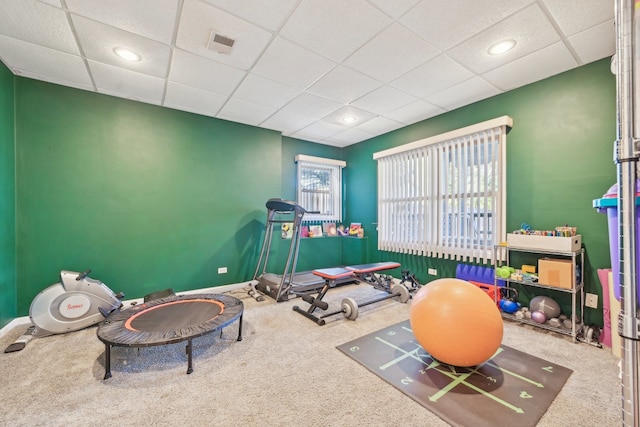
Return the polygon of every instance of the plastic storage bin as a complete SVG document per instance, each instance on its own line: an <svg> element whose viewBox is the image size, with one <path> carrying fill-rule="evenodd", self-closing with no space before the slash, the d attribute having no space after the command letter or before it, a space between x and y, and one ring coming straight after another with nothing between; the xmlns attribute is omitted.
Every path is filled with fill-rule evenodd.
<svg viewBox="0 0 640 427"><path fill-rule="evenodd" d="M597 199L593 200L593 206L598 212L606 214L608 219L609 240L610 248L611 265L613 277L613 285L614 295L617 300L621 300L620 272L619 249L619 240L618 205L617 195L618 185L614 184L601 199ZM640 249L636 254L638 298L640 302ZM640 209L637 209L636 216L636 239L640 243ZM636 206L640 206L640 199L638 191L640 188L640 180L636 184Z"/></svg>

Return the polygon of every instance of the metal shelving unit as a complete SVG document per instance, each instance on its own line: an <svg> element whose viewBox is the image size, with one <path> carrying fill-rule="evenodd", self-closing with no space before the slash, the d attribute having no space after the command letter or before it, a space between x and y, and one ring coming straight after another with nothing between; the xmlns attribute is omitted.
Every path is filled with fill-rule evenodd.
<svg viewBox="0 0 640 427"><path fill-rule="evenodd" d="M515 315L501 312L503 318L509 320L531 325L558 333L571 336L574 342L577 342L578 324L582 324L583 320L584 306L584 248L574 251L556 251L509 246L497 245L494 248L494 268L496 269L504 265L509 265L510 256L511 252L516 252L540 255L540 257L547 256L561 257L564 259L571 259L572 263L572 271L576 272L579 265L580 271L580 275L574 274L570 289L556 287L541 283L526 281L522 281L500 278L494 275L494 284L497 290L500 283L504 283L503 287L509 287L513 284L571 294L571 317L572 326L570 330L560 327L556 327L546 324L548 323L541 324L526 318L518 319ZM496 292L496 298L500 298L500 293Z"/></svg>

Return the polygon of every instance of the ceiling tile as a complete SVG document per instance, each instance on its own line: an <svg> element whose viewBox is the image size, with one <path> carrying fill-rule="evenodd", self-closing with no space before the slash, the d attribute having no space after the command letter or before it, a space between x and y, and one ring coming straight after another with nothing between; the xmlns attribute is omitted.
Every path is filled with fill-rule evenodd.
<svg viewBox="0 0 640 427"><path fill-rule="evenodd" d="M431 46L418 36L399 24L394 23L370 41L345 61L346 64L383 82L387 83L421 64L438 55L439 51Z"/></svg>
<svg viewBox="0 0 640 427"><path fill-rule="evenodd" d="M342 66L338 66L325 75L308 89L308 92L328 98L346 104L381 86L382 83L349 68Z"/></svg>
<svg viewBox="0 0 640 427"><path fill-rule="evenodd" d="M485 73L483 77L490 83L501 90L506 91L525 85L533 81L537 81L568 70L578 65L573 57L561 41L550 46Z"/></svg>
<svg viewBox="0 0 640 427"><path fill-rule="evenodd" d="M391 23L391 19L364 0L325 0L321 1L302 1L281 30L280 34L289 40L335 61L342 61L379 32L383 28Z"/></svg>
<svg viewBox="0 0 640 427"><path fill-rule="evenodd" d="M341 132L347 129L346 127L338 125L333 123L329 123L324 121L317 121L297 132L292 136L297 137L303 135L308 136L312 136L316 139L323 139L328 138Z"/></svg>
<svg viewBox="0 0 640 427"><path fill-rule="evenodd" d="M600 24L606 21L613 21L614 17L614 7L615 1L589 0L572 1L562 0L543 0L542 2L547 8L562 31L567 36L571 36L583 31L592 26Z"/></svg>
<svg viewBox="0 0 640 427"><path fill-rule="evenodd" d="M16 70L12 70L15 74L30 79L52 83L57 85L79 89L87 91L94 92L94 87L92 83L85 84L75 81L68 79L74 76L55 77L39 74L30 70L14 69Z"/></svg>
<svg viewBox="0 0 640 427"><path fill-rule="evenodd" d="M71 54L80 55L65 13L60 9L32 0L1 0L0 5L0 34Z"/></svg>
<svg viewBox="0 0 640 427"><path fill-rule="evenodd" d="M44 3L49 4L52 6L59 7L57 8L62 8L62 3L60 3L60 0L37 0L41 3Z"/></svg>
<svg viewBox="0 0 640 427"><path fill-rule="evenodd" d="M285 85L253 74L248 74L233 94L234 98L257 104L276 108L280 108L300 94L300 90Z"/></svg>
<svg viewBox="0 0 640 427"><path fill-rule="evenodd" d="M478 34L465 42L448 51L450 57L467 68L477 73L483 73L491 69L496 68L518 58L550 45L561 39L538 5L535 4L517 13L505 20ZM497 42L511 38L517 42L516 46L510 51L502 55L489 55L488 48Z"/></svg>
<svg viewBox="0 0 640 427"><path fill-rule="evenodd" d="M260 124L262 126L270 129L279 130L285 135L290 135L316 121L316 119L289 112L279 111Z"/></svg>
<svg viewBox="0 0 640 427"><path fill-rule="evenodd" d="M615 49L612 0L447 0L278 0L269 2L253 0L0 0L0 59L16 75L252 125L257 125L314 142L342 147L533 82L583 64L611 56ZM205 49L212 29L236 40L231 55L219 54ZM501 57L489 57L485 50L498 39L517 38L516 49ZM114 47L129 47L144 56L140 63L123 62L113 54ZM348 127L338 120L347 109L358 113L360 120Z"/></svg>
<svg viewBox="0 0 640 427"><path fill-rule="evenodd" d="M615 39L615 29L613 21L608 21L590 29L576 34L568 39L569 42L581 59L583 64L589 63L598 60L602 58L611 56L616 52Z"/></svg>
<svg viewBox="0 0 640 427"><path fill-rule="evenodd" d="M93 90L93 85L86 67L81 57L62 52L0 35L0 57L4 63L9 65L15 74L27 76L52 82L61 82L73 83L72 86Z"/></svg>
<svg viewBox="0 0 640 427"><path fill-rule="evenodd" d="M368 133L372 135L378 135L386 133L400 128L404 126L404 124L388 118L386 117L378 116L358 126L357 125L357 129Z"/></svg>
<svg viewBox="0 0 640 427"><path fill-rule="evenodd" d="M247 70L253 65L264 50L272 37L271 33L208 4L195 1L184 2L177 38L176 46L190 52L240 69ZM212 30L223 36L236 40L229 54L224 54L209 50L207 46Z"/></svg>
<svg viewBox="0 0 640 427"><path fill-rule="evenodd" d="M402 123L406 125L415 123L415 122L429 118L446 112L446 110L422 100L419 100L415 102L403 107L386 114L387 117L394 120Z"/></svg>
<svg viewBox="0 0 640 427"><path fill-rule="evenodd" d="M277 109L236 99L229 99L227 102L218 113L216 117L223 119L251 125L257 126L274 113Z"/></svg>
<svg viewBox="0 0 640 427"><path fill-rule="evenodd" d="M273 42L255 66L253 67L252 72L272 80L280 82L299 89L305 89L316 81L331 69L335 67L335 63L312 52L279 37L273 41Z"/></svg>
<svg viewBox="0 0 640 427"><path fill-rule="evenodd" d="M410 9L422 0L369 0L369 2L373 4L385 13L394 19L397 19L406 13Z"/></svg>
<svg viewBox="0 0 640 427"><path fill-rule="evenodd" d="M40 2L52 5L53 6L60 8L62 7L60 0L39 0Z"/></svg>
<svg viewBox="0 0 640 427"><path fill-rule="evenodd" d="M445 55L441 55L418 67L410 72L391 82L391 86L395 87L420 98L436 93L470 78L475 75L466 68Z"/></svg>
<svg viewBox="0 0 640 427"><path fill-rule="evenodd" d="M328 142L335 142L340 143L340 146L346 146L372 138L374 135L368 133L356 128L352 128L344 131L329 138L328 137Z"/></svg>
<svg viewBox="0 0 640 427"><path fill-rule="evenodd" d="M215 116L228 98L224 96L172 82L167 85L167 91L163 105L167 107L209 116Z"/></svg>
<svg viewBox="0 0 640 427"><path fill-rule="evenodd" d="M180 50L175 50L173 57L169 79L170 81L197 88L223 95L231 95L246 74L244 71Z"/></svg>
<svg viewBox="0 0 640 427"><path fill-rule="evenodd" d="M375 114L349 105L341 108L326 116L321 120L324 122L329 122L344 127L354 127L366 122L377 116ZM351 117L355 119L352 123L346 123L342 120L346 117Z"/></svg>
<svg viewBox="0 0 640 427"><path fill-rule="evenodd" d="M282 109L282 111L288 112L316 119L320 119L342 107L343 105L334 101L305 92L299 95Z"/></svg>
<svg viewBox="0 0 640 427"><path fill-rule="evenodd" d="M73 24L78 35L82 41L81 47L85 56L89 59L140 73L162 78L166 77L169 63L170 51L169 46L132 33L99 23L77 15L72 15ZM139 62L131 62L125 61L115 55L113 49L119 47L127 48L143 56Z"/></svg>
<svg viewBox="0 0 640 427"><path fill-rule="evenodd" d="M126 0L66 0L66 5L70 12L104 23L111 26L161 42L168 45L172 43L178 7L178 0L138 0L134 1Z"/></svg>
<svg viewBox="0 0 640 427"><path fill-rule="evenodd" d="M501 92L484 80L478 77L473 78L439 93L424 99L432 104L437 105L447 110L452 110L490 97L498 94Z"/></svg>
<svg viewBox="0 0 640 427"><path fill-rule="evenodd" d="M99 92L133 100L137 100L148 103L161 104L164 93L165 80L116 67L93 61L87 61L96 86Z"/></svg>
<svg viewBox="0 0 640 427"><path fill-rule="evenodd" d="M422 37L432 45L441 51L445 51L472 37L510 15L534 2L534 0L476 0L472 1L464 0L424 0L410 11L411 13L400 18L399 22Z"/></svg>
<svg viewBox="0 0 640 427"><path fill-rule="evenodd" d="M241 17L250 22L270 31L274 31L280 28L284 21L299 2L299 0L282 0L265 2L264 0L244 0L240 1L234 0L204 0L207 2L238 17Z"/></svg>
<svg viewBox="0 0 640 427"><path fill-rule="evenodd" d="M110 90L106 89L98 90L98 93L119 98L126 99L133 102L139 102L158 106L163 107L162 101L158 101L154 99L148 99L141 96L135 96L129 93L124 93Z"/></svg>
<svg viewBox="0 0 640 427"><path fill-rule="evenodd" d="M383 115L388 112L399 108L417 100L417 98L387 85L385 85L362 97L352 103L354 106L379 114Z"/></svg>

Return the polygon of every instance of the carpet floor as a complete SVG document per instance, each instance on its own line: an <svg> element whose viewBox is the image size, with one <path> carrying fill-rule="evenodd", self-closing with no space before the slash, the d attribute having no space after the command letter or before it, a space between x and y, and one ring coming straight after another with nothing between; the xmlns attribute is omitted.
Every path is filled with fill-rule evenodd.
<svg viewBox="0 0 640 427"><path fill-rule="evenodd" d="M215 424L229 426L447 426L442 419L336 349L339 345L408 319L410 305L391 300L362 307L357 321L349 321L338 315L326 319L327 325L319 326L292 310L293 305L307 306L300 300L277 303L268 298L257 303L243 289L227 293L245 302L243 341L237 342L238 322L228 326L221 335L211 334L193 340L194 373L188 375L184 343L139 349L119 347L112 349L111 378L103 381L105 346L97 339L95 327L71 333L32 340L23 351L0 355L0 426L98 426L109 425L198 426ZM568 368L574 371L537 425L542 426L617 426L622 424L621 384L618 378L618 359L607 350L573 342L567 337L505 321L503 344ZM373 297L378 291L366 285L351 285L331 290L324 299L333 307L339 307L342 298L351 297L358 301ZM25 331L26 327L17 327L0 338L0 348L4 349Z"/></svg>

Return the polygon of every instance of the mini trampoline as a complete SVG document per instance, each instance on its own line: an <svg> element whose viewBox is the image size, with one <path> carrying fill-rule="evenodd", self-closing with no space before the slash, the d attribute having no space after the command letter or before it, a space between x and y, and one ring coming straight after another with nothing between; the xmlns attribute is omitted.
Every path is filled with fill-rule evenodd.
<svg viewBox="0 0 640 427"><path fill-rule="evenodd" d="M164 345L187 341L186 351L188 358L187 374L193 373L192 358L192 339L219 330L240 319L237 341L242 341L242 326L243 304L239 299L222 294L193 294L191 295L172 295L168 297L154 300L112 313L97 327L97 338L105 344L105 380L111 377L110 364L111 346L144 347Z"/></svg>

